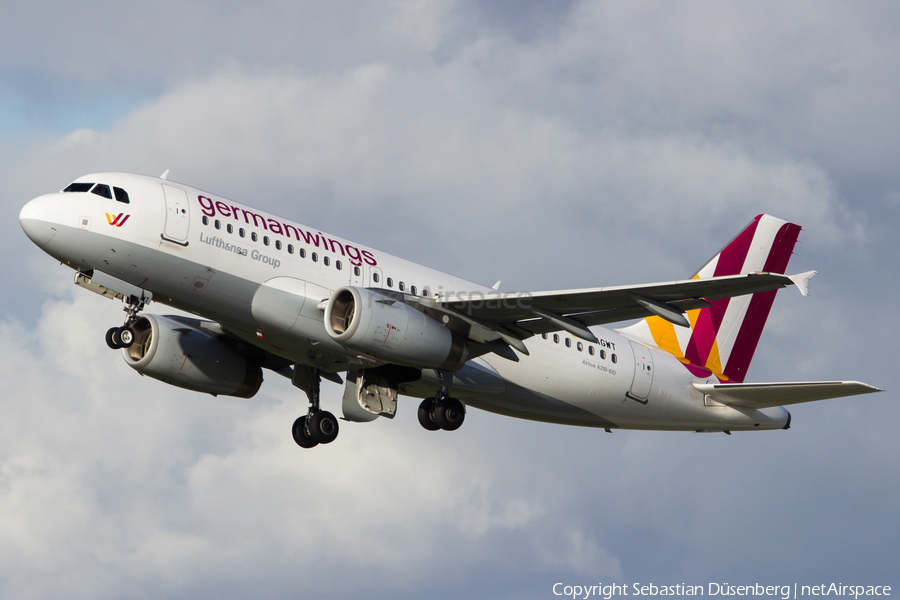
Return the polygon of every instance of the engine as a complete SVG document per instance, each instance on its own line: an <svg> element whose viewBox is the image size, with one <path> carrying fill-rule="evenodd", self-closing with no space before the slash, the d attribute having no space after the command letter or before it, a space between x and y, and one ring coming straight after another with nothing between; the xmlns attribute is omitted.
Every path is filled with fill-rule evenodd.
<svg viewBox="0 0 900 600"><path fill-rule="evenodd" d="M138 319L132 326L135 335L134 344L122 350L127 364L140 373L178 387L215 395L219 394L247 398L254 396L261 386L263 378L260 366L248 361L238 350L203 330L169 317L147 315Z"/></svg>
<svg viewBox="0 0 900 600"><path fill-rule="evenodd" d="M433 318L397 299L370 289L351 287L344 287L337 290L326 304L324 321L327 333L336 341L346 348L366 354L387 362L420 368L431 368L452 371L458 370L466 363L468 351L465 340Z"/></svg>

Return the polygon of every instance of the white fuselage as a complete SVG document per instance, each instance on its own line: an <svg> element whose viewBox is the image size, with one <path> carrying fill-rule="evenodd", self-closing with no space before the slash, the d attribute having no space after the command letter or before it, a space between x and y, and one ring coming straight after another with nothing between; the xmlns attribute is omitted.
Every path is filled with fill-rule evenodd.
<svg viewBox="0 0 900 600"><path fill-rule="evenodd" d="M328 370L330 366L364 359L327 336L319 303L341 286L380 288L422 296L475 291L489 293L490 289L190 187L151 177L112 173L84 176L77 181L100 182L128 191L129 204L90 193L53 193L34 199L23 208L19 219L28 236L46 252L76 270L102 272L152 292L154 300L220 323L233 335L291 361ZM519 355L518 363L491 353L475 359L480 377L466 377L466 369L453 382L454 393L468 405L511 416L558 423L611 428L722 431L783 428L790 420L787 411L780 407L757 410L728 407L707 400L691 384L708 381L693 376L673 355L630 339L615 330L592 327L600 343L590 343L563 332L525 339L530 355ZM298 315L279 328L260 326L262 307L253 305L261 286L277 278L293 281L306 298ZM438 384L435 374L426 368L421 380L400 386L401 393L417 397L432 396Z"/></svg>

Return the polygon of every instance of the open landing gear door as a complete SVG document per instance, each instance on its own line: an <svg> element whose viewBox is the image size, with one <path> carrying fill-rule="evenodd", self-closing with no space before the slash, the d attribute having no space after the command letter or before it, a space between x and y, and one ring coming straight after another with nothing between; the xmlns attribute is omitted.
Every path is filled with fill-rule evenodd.
<svg viewBox="0 0 900 600"><path fill-rule="evenodd" d="M345 420L359 422L371 422L379 416L394 417L396 412L398 389L396 383L392 383L387 377L369 370L350 370L347 374L347 379L343 397L342 408Z"/></svg>

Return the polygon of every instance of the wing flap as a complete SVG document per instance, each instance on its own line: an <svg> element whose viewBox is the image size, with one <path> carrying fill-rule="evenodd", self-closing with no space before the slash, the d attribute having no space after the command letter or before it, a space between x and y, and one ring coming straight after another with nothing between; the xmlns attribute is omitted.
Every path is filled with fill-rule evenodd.
<svg viewBox="0 0 900 600"><path fill-rule="evenodd" d="M856 381L821 382L792 382L737 384L693 384L696 389L713 400L722 404L738 407L756 409L871 393L880 392L884 390Z"/></svg>

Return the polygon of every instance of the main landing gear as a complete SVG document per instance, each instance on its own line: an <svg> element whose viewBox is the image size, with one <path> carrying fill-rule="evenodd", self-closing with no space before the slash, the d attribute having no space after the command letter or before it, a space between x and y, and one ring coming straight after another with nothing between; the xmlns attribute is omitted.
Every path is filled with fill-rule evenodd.
<svg viewBox="0 0 900 600"><path fill-rule="evenodd" d="M124 326L110 328L106 333L105 339L108 346L113 349L129 348L134 342L135 336L132 328L137 319L139 313L145 306L145 298L132 295L125 298L125 310L127 317Z"/></svg>
<svg viewBox="0 0 900 600"><path fill-rule="evenodd" d="M310 405L307 415L301 416L293 422L292 433L294 441L302 448L312 448L319 444L328 444L335 440L339 431L338 421L332 413L320 409L319 402L320 376L316 369L295 364L292 383L306 392Z"/></svg>
<svg viewBox="0 0 900 600"><path fill-rule="evenodd" d="M465 418L465 406L457 399L449 397L449 387L452 380L452 373L437 372L441 383L441 388L434 397L423 400L418 409L418 420L423 428L430 431L443 430L452 432L461 426Z"/></svg>

